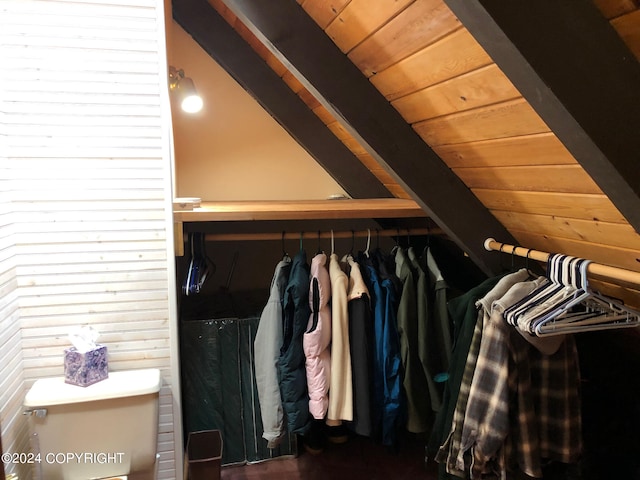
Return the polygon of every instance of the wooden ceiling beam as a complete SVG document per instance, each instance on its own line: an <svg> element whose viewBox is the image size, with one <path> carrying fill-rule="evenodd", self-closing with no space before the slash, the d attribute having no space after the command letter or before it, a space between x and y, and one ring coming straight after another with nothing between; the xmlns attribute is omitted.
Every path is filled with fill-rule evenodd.
<svg viewBox="0 0 640 480"><path fill-rule="evenodd" d="M443 0L482 46L536 111L633 227L640 234L640 64L609 23L596 8L593 2L580 0L513 2L501 0Z"/></svg>
<svg viewBox="0 0 640 480"><path fill-rule="evenodd" d="M281 0L274 2L255 0L222 0L230 9L293 73L320 102L365 148L412 197L462 250L486 273L495 273L501 270L499 256L489 254L483 247L484 238L513 238L506 229L500 224L463 183L424 142L400 115L294 0Z"/></svg>
<svg viewBox="0 0 640 480"><path fill-rule="evenodd" d="M172 0L173 17L213 59L223 67L335 180L352 198L387 198L393 196L359 160L324 124L245 41L215 10L206 0Z"/></svg>

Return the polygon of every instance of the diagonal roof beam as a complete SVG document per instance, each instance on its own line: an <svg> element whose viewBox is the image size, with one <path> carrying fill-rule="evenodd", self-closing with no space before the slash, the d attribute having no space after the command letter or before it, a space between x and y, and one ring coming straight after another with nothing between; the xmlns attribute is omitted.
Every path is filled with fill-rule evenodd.
<svg viewBox="0 0 640 480"><path fill-rule="evenodd" d="M591 1L577 0L514 2L499 0L444 0L531 105L635 229L640 233L640 64L608 22Z"/></svg>
<svg viewBox="0 0 640 480"><path fill-rule="evenodd" d="M245 24L290 70L395 179L463 251L486 273L498 273L501 269L499 257L484 250L483 243L486 237L513 238L462 182L425 143L400 115L294 0L265 1L261 0L222 0Z"/></svg>
<svg viewBox="0 0 640 480"><path fill-rule="evenodd" d="M283 128L354 198L385 198L393 196L359 160L324 124L245 41L215 10L206 0L173 0L173 17L215 61L219 63L244 89L248 91Z"/></svg>

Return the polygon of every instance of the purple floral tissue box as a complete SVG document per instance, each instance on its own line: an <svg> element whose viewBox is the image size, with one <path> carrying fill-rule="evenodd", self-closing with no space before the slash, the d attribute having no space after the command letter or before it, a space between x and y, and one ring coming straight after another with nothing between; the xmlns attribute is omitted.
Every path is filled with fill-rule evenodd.
<svg viewBox="0 0 640 480"><path fill-rule="evenodd" d="M64 350L64 371L65 383L86 387L107 378L108 374L107 347L99 344L94 349L84 353L77 351L74 346Z"/></svg>

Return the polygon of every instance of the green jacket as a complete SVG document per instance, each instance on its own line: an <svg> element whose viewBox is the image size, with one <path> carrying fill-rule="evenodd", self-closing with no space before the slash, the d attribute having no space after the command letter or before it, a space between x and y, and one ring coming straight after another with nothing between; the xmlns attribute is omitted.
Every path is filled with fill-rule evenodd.
<svg viewBox="0 0 640 480"><path fill-rule="evenodd" d="M450 429L464 371L466 363L466 358L469 350L478 313L475 303L482 298L496 285L503 275L499 275L486 280L466 293L449 301L448 308L452 323L457 336L454 341L448 373L448 378L444 386L444 391L442 407L438 412L427 449L428 458L434 458L439 448L445 441ZM439 479L454 479L459 478L446 473L444 464L440 464Z"/></svg>
<svg viewBox="0 0 640 480"><path fill-rule="evenodd" d="M428 431L430 425L431 408L428 383L419 358L419 343L418 328L419 322L416 283L413 267L404 249L398 246L395 253L396 275L401 281L403 286L398 309L397 318L401 358L404 372L403 385L407 401L407 420L406 427L409 432L416 433L423 433Z"/></svg>

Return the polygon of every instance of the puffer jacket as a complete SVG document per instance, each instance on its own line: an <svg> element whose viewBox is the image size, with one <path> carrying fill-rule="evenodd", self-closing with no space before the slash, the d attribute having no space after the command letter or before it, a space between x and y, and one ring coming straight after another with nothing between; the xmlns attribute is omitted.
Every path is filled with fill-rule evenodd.
<svg viewBox="0 0 640 480"><path fill-rule="evenodd" d="M278 363L278 369L283 408L287 421L289 433L304 434L310 426L309 405L305 366L305 357L303 349L303 337L310 313L309 302L309 267L304 249L300 251L293 260L284 299L283 309L284 317L283 342Z"/></svg>
<svg viewBox="0 0 640 480"><path fill-rule="evenodd" d="M278 360L282 346L283 312L282 307L283 297L288 281L291 264L291 260L287 255L276 266L271 285L269 298L261 314L254 342L254 357L255 375L263 427L263 438L267 440L268 448L275 448L282 439L284 431L284 419L281 396L278 378Z"/></svg>
<svg viewBox="0 0 640 480"><path fill-rule="evenodd" d="M331 311L328 304L331 296L330 276L326 265L328 257L323 253L319 253L312 259L309 298L309 304L311 308L311 312L303 341L304 352L306 357L306 373L309 396L309 411L314 419L323 419L326 415L329 403L328 396L331 362L330 353L328 348L331 341Z"/></svg>

